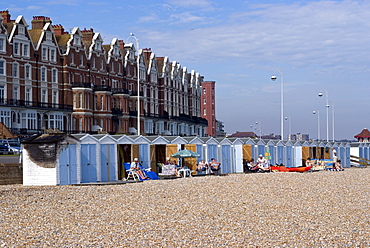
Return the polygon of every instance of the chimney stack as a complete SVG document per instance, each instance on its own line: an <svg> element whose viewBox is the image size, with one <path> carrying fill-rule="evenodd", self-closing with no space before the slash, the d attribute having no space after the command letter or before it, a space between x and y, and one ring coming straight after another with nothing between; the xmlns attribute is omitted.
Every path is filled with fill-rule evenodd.
<svg viewBox="0 0 370 248"><path fill-rule="evenodd" d="M8 10L4 10L6 11L0 11L1 16L3 19L3 23L9 23L13 21L10 19L11 15L10 15Z"/></svg>
<svg viewBox="0 0 370 248"><path fill-rule="evenodd" d="M32 25L32 29L43 29L43 27L44 27L46 23L51 23L50 17L40 16L33 16L33 20L31 21Z"/></svg>

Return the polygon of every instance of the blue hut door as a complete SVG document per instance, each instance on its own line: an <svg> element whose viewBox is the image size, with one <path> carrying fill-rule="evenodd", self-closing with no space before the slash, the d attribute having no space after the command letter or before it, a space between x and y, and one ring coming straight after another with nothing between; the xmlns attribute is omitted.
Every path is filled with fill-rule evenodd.
<svg viewBox="0 0 370 248"><path fill-rule="evenodd" d="M203 156L203 146L198 144L196 146L196 152L200 155L197 159L197 163L198 163L202 160L206 160L205 159Z"/></svg>
<svg viewBox="0 0 370 248"><path fill-rule="evenodd" d="M76 145L74 144L70 144L66 149L62 150L59 156L59 167L60 185L64 185L75 184L77 183L77 160Z"/></svg>
<svg viewBox="0 0 370 248"><path fill-rule="evenodd" d="M292 167L293 163L292 164L293 158L293 151L292 146L286 146L287 158L287 165L285 166L290 167Z"/></svg>
<svg viewBox="0 0 370 248"><path fill-rule="evenodd" d="M231 173L231 161L230 146L228 145L222 145L222 154L221 169L223 173Z"/></svg>
<svg viewBox="0 0 370 248"><path fill-rule="evenodd" d="M149 159L149 144L140 144L139 147L139 159L141 163L141 165L145 168L150 168Z"/></svg>
<svg viewBox="0 0 370 248"><path fill-rule="evenodd" d="M277 162L280 166L280 164L284 164L284 147L282 146L278 146L277 149Z"/></svg>
<svg viewBox="0 0 370 248"><path fill-rule="evenodd" d="M95 182L97 181L96 162L96 145L94 144L82 144L81 147L81 181L82 183L89 182Z"/></svg>
<svg viewBox="0 0 370 248"><path fill-rule="evenodd" d="M217 145L208 145L208 157L209 161L213 158L215 158L217 161Z"/></svg>
<svg viewBox="0 0 370 248"><path fill-rule="evenodd" d="M101 180L104 181L110 181L115 179L115 164L114 149L114 145L112 144L105 144L101 145Z"/></svg>

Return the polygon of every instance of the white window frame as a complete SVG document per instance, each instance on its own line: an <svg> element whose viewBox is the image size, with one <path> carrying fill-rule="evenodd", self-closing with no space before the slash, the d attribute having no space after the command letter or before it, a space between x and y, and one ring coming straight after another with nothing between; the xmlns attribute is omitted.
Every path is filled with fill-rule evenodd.
<svg viewBox="0 0 370 248"><path fill-rule="evenodd" d="M41 66L40 71L41 76L40 74L40 80L43 82L47 82L47 69L46 67L42 67Z"/></svg>
<svg viewBox="0 0 370 248"><path fill-rule="evenodd" d="M32 72L32 68L30 64L27 64L24 66L25 70L25 79L29 80L33 79L31 78Z"/></svg>
<svg viewBox="0 0 370 248"><path fill-rule="evenodd" d="M58 83L58 70L54 68L52 70L52 76L51 74L52 78L52 83Z"/></svg>
<svg viewBox="0 0 370 248"><path fill-rule="evenodd" d="M0 40L0 52L5 52L6 51L5 48L6 41L5 38L1 37Z"/></svg>
<svg viewBox="0 0 370 248"><path fill-rule="evenodd" d="M4 75L5 77L6 73L6 61L2 59L0 59L0 63L1 61L3 65L2 66L1 68L0 66L0 75Z"/></svg>
<svg viewBox="0 0 370 248"><path fill-rule="evenodd" d="M13 62L12 65L12 77L15 78L19 78L19 64L17 62Z"/></svg>
<svg viewBox="0 0 370 248"><path fill-rule="evenodd" d="M15 55L20 55L20 43L18 42L14 42L13 47L13 51Z"/></svg>

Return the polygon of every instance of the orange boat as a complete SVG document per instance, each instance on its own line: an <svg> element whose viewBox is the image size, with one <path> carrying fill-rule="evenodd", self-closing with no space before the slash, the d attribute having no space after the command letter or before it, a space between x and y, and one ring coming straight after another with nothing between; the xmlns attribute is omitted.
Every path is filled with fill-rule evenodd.
<svg viewBox="0 0 370 248"><path fill-rule="evenodd" d="M312 167L313 166L303 167L293 167L277 166L272 166L270 167L272 171L289 172L302 172L309 171Z"/></svg>

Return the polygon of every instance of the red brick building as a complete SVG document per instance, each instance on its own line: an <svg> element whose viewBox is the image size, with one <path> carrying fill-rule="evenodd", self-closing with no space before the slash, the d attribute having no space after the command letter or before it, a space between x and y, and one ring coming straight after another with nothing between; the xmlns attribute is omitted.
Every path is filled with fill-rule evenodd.
<svg viewBox="0 0 370 248"><path fill-rule="evenodd" d="M53 25L50 17L34 16L30 28L22 15L13 21L8 11L0 11L0 121L14 133L30 134L42 132L43 129L58 129L65 132L89 133L101 130L111 133L135 133L140 120L140 133L150 135L159 134L188 136L193 135L204 136L207 122L201 114L201 99L203 77L194 71L189 72L176 61L171 62L168 57L157 57L149 48L137 51L134 45L115 38L108 44L104 44L102 37L91 28L82 30L76 27L69 32L65 31L62 25ZM140 105L140 119L138 115L138 98Z"/></svg>
<svg viewBox="0 0 370 248"><path fill-rule="evenodd" d="M215 81L204 81L202 84L201 106L201 113L202 117L206 119L208 122L208 126L206 130L206 134L213 137L216 137L216 113L215 92Z"/></svg>

